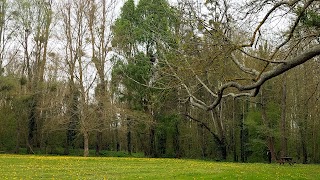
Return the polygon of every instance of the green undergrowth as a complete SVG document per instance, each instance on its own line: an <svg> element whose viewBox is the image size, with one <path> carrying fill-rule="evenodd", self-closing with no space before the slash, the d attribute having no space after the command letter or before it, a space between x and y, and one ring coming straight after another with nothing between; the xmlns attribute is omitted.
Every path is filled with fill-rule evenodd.
<svg viewBox="0 0 320 180"><path fill-rule="evenodd" d="M97 155L94 149L89 151L89 156L96 157L140 157L140 158L144 157L144 153L142 152L134 152L130 154L128 152L124 151L113 151L103 150ZM39 150L34 150L33 153L34 155L51 156L65 156L64 148L56 148L54 151L50 152L46 152ZM83 149L71 149L67 155L68 156L83 156ZM26 148L20 148L18 155L28 155L27 150ZM8 152L0 150L0 154L4 154L8 153Z"/></svg>
<svg viewBox="0 0 320 180"><path fill-rule="evenodd" d="M0 154L0 179L319 179L320 165L308 165L296 164L292 166L288 165L253 163L242 163L216 162L196 160L149 158L117 157L81 157L59 156L16 155Z"/></svg>

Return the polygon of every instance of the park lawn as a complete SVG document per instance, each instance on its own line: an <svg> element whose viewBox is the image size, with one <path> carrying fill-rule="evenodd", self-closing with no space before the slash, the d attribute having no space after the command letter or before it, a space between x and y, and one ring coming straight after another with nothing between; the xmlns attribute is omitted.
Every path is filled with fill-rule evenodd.
<svg viewBox="0 0 320 180"><path fill-rule="evenodd" d="M99 157L86 157L48 156L18 155L10 155L2 154L0 157L0 179L320 179L320 165L306 165L296 164L292 166L288 165L253 163L239 163L217 162L194 160L170 159L133 158Z"/></svg>

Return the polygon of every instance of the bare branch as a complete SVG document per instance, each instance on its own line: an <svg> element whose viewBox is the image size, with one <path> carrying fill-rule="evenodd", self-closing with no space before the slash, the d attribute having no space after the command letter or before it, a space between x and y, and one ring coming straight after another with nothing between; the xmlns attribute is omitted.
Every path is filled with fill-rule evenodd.
<svg viewBox="0 0 320 180"><path fill-rule="evenodd" d="M303 7L301 11L296 19L294 24L290 31L289 35L286 40L279 45L275 50L272 55L270 59L272 59L279 50L282 47L290 41L290 40L293 36L293 34L300 21L300 20L304 14L304 13L308 7L312 4L313 1L314 3L314 0L311 0L307 1L305 5Z"/></svg>
<svg viewBox="0 0 320 180"><path fill-rule="evenodd" d="M207 110L211 110L215 108L221 101L223 97L223 93L226 89L231 88L235 88L240 91L244 91L253 90L250 94L249 96L256 96L260 88L266 81L286 72L287 71L293 68L306 62L314 57L320 55L320 45L319 45L312 48L308 51L295 57L288 61L284 64L280 64L271 70L266 72L262 73L259 80L254 83L250 85L245 86L235 82L229 82L221 86L218 91L218 96L215 100L209 107Z"/></svg>
<svg viewBox="0 0 320 180"><path fill-rule="evenodd" d="M251 38L250 43L251 44L246 44L240 46L242 47L252 47L256 39L257 34L262 26L268 19L270 15L280 7L284 5L287 5L292 6L298 2L299 1L301 0L294 0L293 2L287 1L280 2L274 5L273 8L270 9L266 14L263 19L256 28Z"/></svg>
<svg viewBox="0 0 320 180"><path fill-rule="evenodd" d="M198 123L204 127L204 128L208 130L210 134L214 137L215 141L218 141L216 142L221 143L221 141L219 137L217 137L219 136L215 134L207 124L202 121L195 118L187 114L182 114L185 116L191 120L192 120Z"/></svg>
<svg viewBox="0 0 320 180"><path fill-rule="evenodd" d="M231 57L232 61L244 72L249 74L258 76L260 73L256 70L255 69L246 67L246 66L239 62L239 61L232 52Z"/></svg>
<svg viewBox="0 0 320 180"><path fill-rule="evenodd" d="M279 61L269 60L259 57L252 55L241 49L239 49L242 53L250 57L264 62L270 63L281 64L279 63L284 63L287 61Z"/></svg>

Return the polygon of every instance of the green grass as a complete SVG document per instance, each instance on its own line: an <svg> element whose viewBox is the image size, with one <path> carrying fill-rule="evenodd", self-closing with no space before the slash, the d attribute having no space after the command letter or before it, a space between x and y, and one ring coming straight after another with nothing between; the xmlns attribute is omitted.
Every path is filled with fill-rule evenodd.
<svg viewBox="0 0 320 180"><path fill-rule="evenodd" d="M51 156L12 155L0 154L0 179L320 179L320 165L306 165L296 164L292 166L288 165L249 163L244 164L240 163L233 163L215 162L196 160L162 159L115 157L91 157L87 158L81 157Z"/></svg>

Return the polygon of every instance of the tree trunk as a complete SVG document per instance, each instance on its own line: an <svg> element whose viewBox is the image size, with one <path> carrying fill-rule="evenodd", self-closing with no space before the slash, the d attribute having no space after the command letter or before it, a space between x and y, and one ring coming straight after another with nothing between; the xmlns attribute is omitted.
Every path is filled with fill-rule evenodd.
<svg viewBox="0 0 320 180"><path fill-rule="evenodd" d="M303 110L303 116L301 120L300 128L300 132L301 138L300 137L302 149L303 160L303 164L307 164L308 162L308 152L307 148L308 142L307 136L308 126L308 113L309 115L308 106L308 101L306 101L305 106Z"/></svg>
<svg viewBox="0 0 320 180"><path fill-rule="evenodd" d="M132 148L131 137L132 139L131 134L131 123L130 118L127 118L127 149L130 156L132 153Z"/></svg>
<svg viewBox="0 0 320 180"><path fill-rule="evenodd" d="M175 122L174 128L173 139L173 145L175 156L176 158L180 158L181 157L180 146L180 133L178 127L178 122Z"/></svg>
<svg viewBox="0 0 320 180"><path fill-rule="evenodd" d="M100 153L102 149L102 135L103 135L101 131L98 131L96 135L96 153L95 151L96 155L100 155Z"/></svg>
<svg viewBox="0 0 320 180"><path fill-rule="evenodd" d="M213 141L215 142L218 147L219 150L221 154L221 158L222 160L226 160L227 156L227 148L226 141L225 137L220 138L217 134L215 134L207 124L199 120L194 118L191 116L187 114L185 114L185 116L194 121L200 124L206 129L207 129L212 136L213 137Z"/></svg>
<svg viewBox="0 0 320 180"><path fill-rule="evenodd" d="M206 158L207 156L207 144L205 136L206 136L204 130L204 126L201 124L199 124L198 127L198 134L200 135L199 139L200 138L201 149L202 153L202 158Z"/></svg>
<svg viewBox="0 0 320 180"><path fill-rule="evenodd" d="M105 112L105 103L103 101L105 100L104 95L105 97L105 88L103 82L101 85L101 91L103 91L99 93L101 93L100 96L101 99L98 99L99 103L98 104L98 112L97 112L99 115L99 124L98 131L96 135L96 150L95 154L99 156L102 149L102 141L103 133L102 131L104 127L105 115L104 110ZM116 130L117 132L117 129Z"/></svg>
<svg viewBox="0 0 320 180"><path fill-rule="evenodd" d="M74 148L74 141L76 137L76 133L77 125L78 124L80 119L79 118L78 108L79 100L78 102L79 95L77 91L75 90L75 86L73 82L71 80L70 85L70 90L71 92L68 106L70 107L68 109L69 121L66 134L67 138L66 142L65 151L64 153L67 155L69 154L69 149L70 147Z"/></svg>
<svg viewBox="0 0 320 180"><path fill-rule="evenodd" d="M244 126L243 117L244 116L242 113L240 121L240 156L241 162L246 162L246 155L245 140Z"/></svg>
<svg viewBox="0 0 320 180"><path fill-rule="evenodd" d="M89 136L88 132L84 131L86 132L83 132L83 136L84 140L83 138L84 142L84 157L87 157L89 154Z"/></svg>
<svg viewBox="0 0 320 180"><path fill-rule="evenodd" d="M151 125L150 129L148 130L150 131L149 138L150 138L149 141L149 154L151 157L155 157L156 155L155 148L156 150L155 145L155 129L154 125Z"/></svg>
<svg viewBox="0 0 320 180"><path fill-rule="evenodd" d="M307 164L308 163L308 159L307 142L307 128L308 112L308 107L307 103L305 108L306 108L303 113L304 114L302 118L301 116L300 122L301 121L299 126L300 138L301 143L302 155L303 164Z"/></svg>
<svg viewBox="0 0 320 180"><path fill-rule="evenodd" d="M211 115L215 123L217 131L219 142L218 140L218 145L221 152L221 158L222 160L226 160L227 156L227 147L226 143L225 130L222 123L221 118L222 117L218 115L218 113L216 109L212 110L211 111Z"/></svg>
<svg viewBox="0 0 320 180"><path fill-rule="evenodd" d="M235 103L236 99L234 98L233 97L232 116L232 121L231 138L231 143L233 154L233 161L236 162L238 161L237 154L237 148L236 133L235 134L236 130L236 112Z"/></svg>
<svg viewBox="0 0 320 180"><path fill-rule="evenodd" d="M286 76L285 74L283 78L284 78L282 86L282 92L281 109L281 156L287 156L287 145L288 141L287 136L286 119L286 99L287 95L286 84Z"/></svg>
<svg viewBox="0 0 320 180"><path fill-rule="evenodd" d="M227 151L226 138L224 137L221 139L220 148L222 159L222 160L226 160L227 158Z"/></svg>
<svg viewBox="0 0 320 180"><path fill-rule="evenodd" d="M34 153L33 150L33 148L36 143L36 133L37 129L36 124L36 104L37 104L35 96L34 95L31 99L30 106L30 111L28 125L28 134L27 151L30 155L30 153Z"/></svg>
<svg viewBox="0 0 320 180"><path fill-rule="evenodd" d="M307 164L308 162L308 157L307 146L305 134L304 132L300 132L301 134L301 142L302 150L303 160L303 164ZM299 130L302 131L304 130Z"/></svg>
<svg viewBox="0 0 320 180"><path fill-rule="evenodd" d="M16 144L15 148L14 153L17 153L18 154L20 150L20 140L21 132L20 134L21 129L20 131L20 125L19 120L17 120L18 122L17 121L16 134Z"/></svg>
<svg viewBox="0 0 320 180"><path fill-rule="evenodd" d="M301 113L301 117L300 122L301 120L300 127L301 142L303 159L303 164L307 164L308 162L308 155L307 146L308 142L307 141L309 140L307 136L308 126L309 107L309 102L310 98L306 100L305 101L303 109L301 108L299 108L303 111ZM306 78L308 73L306 67L307 66L303 66L304 73L303 76L303 88L303 94L307 95L308 93L307 86L308 88L308 83Z"/></svg>

